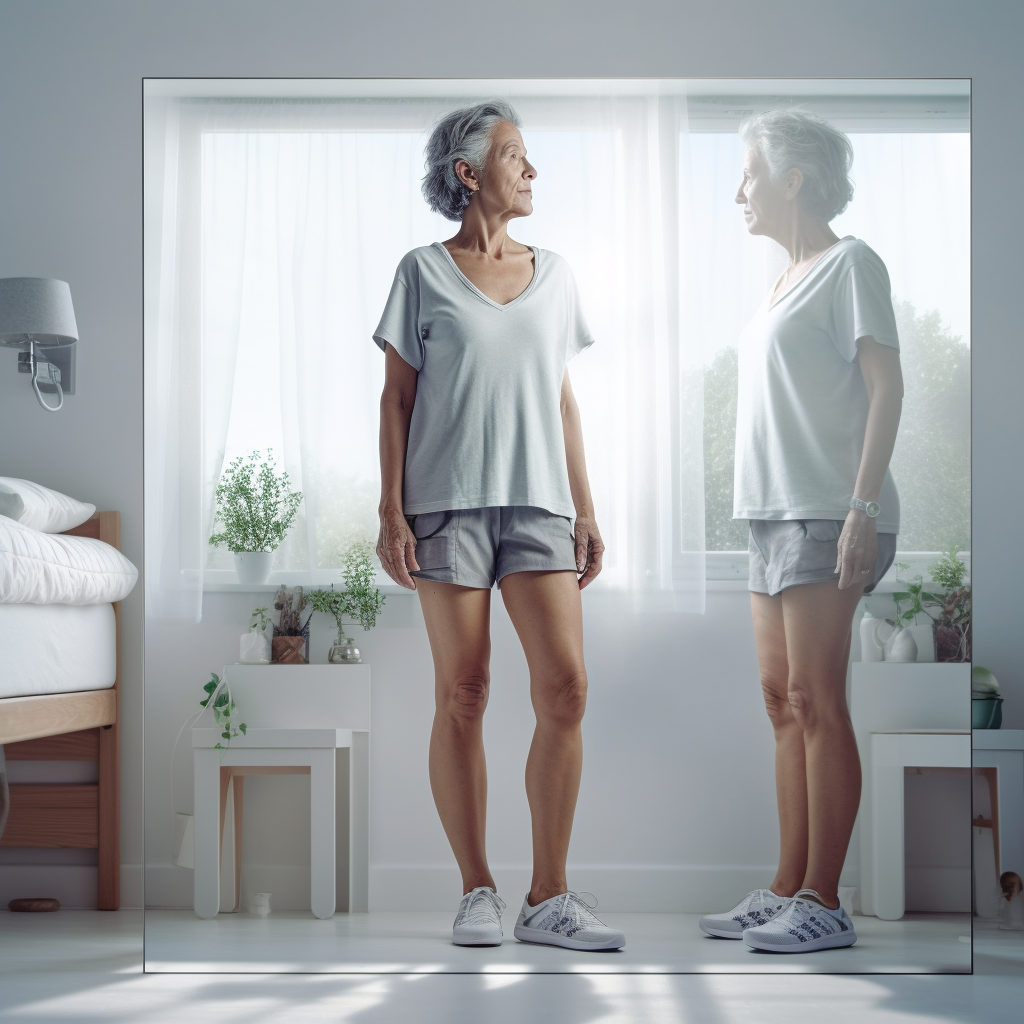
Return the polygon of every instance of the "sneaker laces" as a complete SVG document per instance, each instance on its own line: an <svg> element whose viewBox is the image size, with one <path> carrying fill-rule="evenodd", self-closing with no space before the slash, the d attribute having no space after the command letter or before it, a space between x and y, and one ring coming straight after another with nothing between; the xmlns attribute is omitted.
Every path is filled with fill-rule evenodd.
<svg viewBox="0 0 1024 1024"><path fill-rule="evenodd" d="M840 930L846 931L845 925L835 916L839 911L833 911L817 901L805 898L798 894L791 899L790 903L773 923L783 924L798 930L804 926L821 925L830 933ZM804 892L814 890L800 890Z"/></svg>
<svg viewBox="0 0 1024 1024"><path fill-rule="evenodd" d="M736 916L739 920L760 915L769 919L783 908L788 898L778 896L766 889L759 889L751 892L746 899L750 901L744 910Z"/></svg>
<svg viewBox="0 0 1024 1024"><path fill-rule="evenodd" d="M497 916L499 922L506 905L493 889L486 887L479 887L464 896L457 923L467 923L472 924L487 923Z"/></svg>
<svg viewBox="0 0 1024 1024"><path fill-rule="evenodd" d="M591 892L584 890L578 892L569 890L559 898L557 913L558 919L569 918L574 928L579 928L584 925L592 923L603 924L593 913L598 904L596 896ZM582 896L589 896L595 901L590 905Z"/></svg>

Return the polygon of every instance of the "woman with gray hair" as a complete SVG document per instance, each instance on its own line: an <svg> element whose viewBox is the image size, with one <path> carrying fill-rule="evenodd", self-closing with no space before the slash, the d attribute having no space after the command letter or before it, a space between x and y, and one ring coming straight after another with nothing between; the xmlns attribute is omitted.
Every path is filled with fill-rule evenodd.
<svg viewBox="0 0 1024 1024"><path fill-rule="evenodd" d="M570 269L555 253L517 243L506 234L510 219L531 215L534 168L528 160L517 112L504 101L491 101L451 112L438 120L427 143L423 194L433 210L461 224L453 238L412 250L402 259L374 340L385 351L386 373L381 406L381 495L378 555L392 580L419 593L434 663L436 708L429 748L430 781L437 809L462 874L464 894L453 926L453 942L462 945L499 945L503 908L485 853L486 780L481 724L488 696L490 590L495 581L524 649L537 724L525 770L532 821L534 866L532 882L515 927L516 938L581 950L613 949L624 945L624 936L600 922L566 880L566 859L581 774L581 724L586 698L580 591L600 573L604 547L594 516L584 457L580 419L565 366L570 358L592 343Z"/></svg>
<svg viewBox="0 0 1024 1024"><path fill-rule="evenodd" d="M871 591L894 560L900 505L889 468L901 412L903 389L898 340L886 267L868 245L852 236L839 238L828 225L852 199L852 146L845 135L818 117L799 111L773 111L754 116L740 131L747 148L737 197L750 233L772 238L789 252L789 267L767 295L740 339L733 518L750 520L749 556L752 615L764 698L776 739L776 785L781 838L779 869L769 887L753 891L731 912L703 917L700 928L714 936L741 939L757 949L800 953L854 944L857 935L838 899L838 884L860 799L861 770L845 692L853 615L861 595Z"/></svg>

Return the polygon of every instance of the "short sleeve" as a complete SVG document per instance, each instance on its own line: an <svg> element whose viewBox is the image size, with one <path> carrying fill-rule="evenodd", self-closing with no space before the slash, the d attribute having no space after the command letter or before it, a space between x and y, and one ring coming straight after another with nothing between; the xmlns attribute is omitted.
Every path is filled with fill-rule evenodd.
<svg viewBox="0 0 1024 1024"><path fill-rule="evenodd" d="M857 339L870 335L880 344L900 350L889 279L884 263L874 253L870 252L841 268L832 299L829 318L829 329L832 339L843 358L852 363L857 358Z"/></svg>
<svg viewBox="0 0 1024 1024"><path fill-rule="evenodd" d="M583 313L581 301L575 279L567 265L565 269L568 282L569 304L569 331L566 357L568 361L593 344L594 340Z"/></svg>
<svg viewBox="0 0 1024 1024"><path fill-rule="evenodd" d="M373 335L373 339L384 352L387 342L392 345L403 360L418 371L422 369L424 353L418 325L419 315L418 290L413 283L408 281L402 262L397 272L380 321Z"/></svg>

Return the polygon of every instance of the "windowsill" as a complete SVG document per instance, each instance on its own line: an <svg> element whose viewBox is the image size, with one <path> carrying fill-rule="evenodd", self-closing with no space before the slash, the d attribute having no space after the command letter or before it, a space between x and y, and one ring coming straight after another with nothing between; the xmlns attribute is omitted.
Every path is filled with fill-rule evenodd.
<svg viewBox="0 0 1024 1024"><path fill-rule="evenodd" d="M283 585L289 587L301 586L305 589L328 588L332 585L340 589L342 582L339 570L319 570L315 573L289 572L273 572L267 584L243 584L238 582L234 570L206 570L203 589L207 593L274 593ZM706 589L710 592L746 591L748 578L748 556L746 551L733 552L706 552ZM919 574L927 578L927 566L941 558L941 552L897 552L897 560L911 565L905 574L909 578ZM874 589L873 594L895 593L905 588L896 579L896 568L891 568ZM375 581L378 588L385 595L413 594L414 592L398 585L382 573L378 573ZM970 570L970 552L961 552L961 556Z"/></svg>
<svg viewBox="0 0 1024 1024"><path fill-rule="evenodd" d="M298 572L272 572L268 584L245 584L238 582L235 570L207 570L204 575L203 593L275 593L281 586L292 587L302 586L306 591L319 588L329 589L333 583L335 589L341 589L343 584L339 570L321 570L313 574ZM383 574L378 573L374 583L384 595L413 593L406 588L400 586Z"/></svg>

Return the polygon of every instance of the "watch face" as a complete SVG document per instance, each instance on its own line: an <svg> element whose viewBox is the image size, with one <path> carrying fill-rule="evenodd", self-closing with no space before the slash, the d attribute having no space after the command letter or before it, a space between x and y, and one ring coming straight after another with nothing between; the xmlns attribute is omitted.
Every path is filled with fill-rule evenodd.
<svg viewBox="0 0 1024 1024"><path fill-rule="evenodd" d="M877 517L880 511L880 505L876 502L873 501L868 503L865 510L867 515L872 518Z"/></svg>

